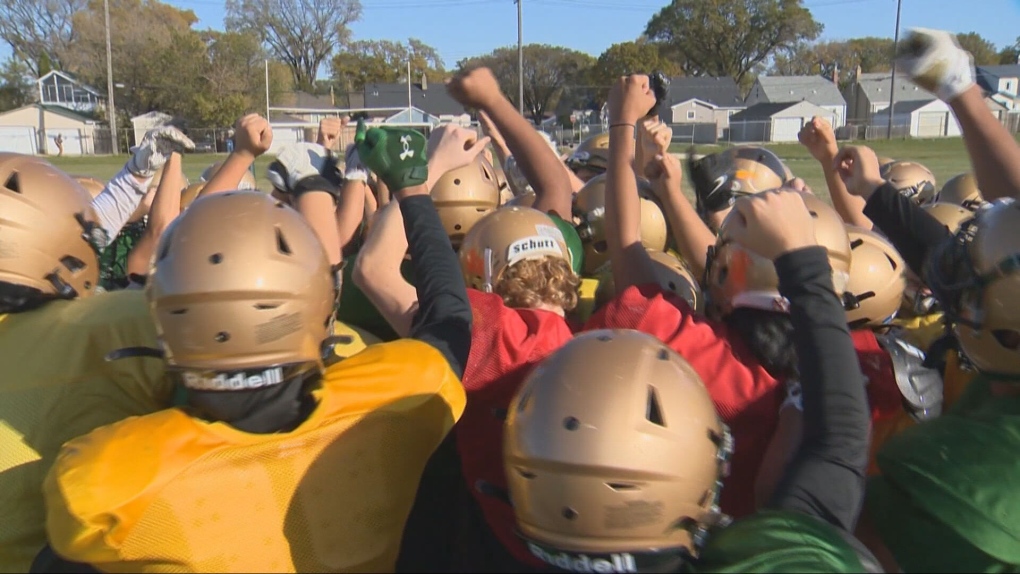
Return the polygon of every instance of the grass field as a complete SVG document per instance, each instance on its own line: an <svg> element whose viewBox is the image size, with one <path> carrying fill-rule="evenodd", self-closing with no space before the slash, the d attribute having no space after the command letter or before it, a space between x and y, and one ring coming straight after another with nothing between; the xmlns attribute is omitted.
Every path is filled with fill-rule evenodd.
<svg viewBox="0 0 1020 574"><path fill-rule="evenodd" d="M899 140L866 142L879 156L917 161L928 167L935 175L939 186L950 178L971 168L962 138L947 138L931 140ZM795 175L804 179L820 197L828 199L828 194L820 166L800 144L776 144L767 146L786 162ZM105 181L117 173L123 166L128 156L90 156L85 157L50 158L54 164L71 174L92 176ZM184 162L185 173L191 182L198 182L201 172L214 162L224 159L226 154L197 154L186 156ZM256 174L260 189L268 191L269 185L265 177L266 168L272 158L264 156L256 162ZM712 153L722 148L716 146L697 146L697 153ZM673 152L686 152L689 146L674 146Z"/></svg>

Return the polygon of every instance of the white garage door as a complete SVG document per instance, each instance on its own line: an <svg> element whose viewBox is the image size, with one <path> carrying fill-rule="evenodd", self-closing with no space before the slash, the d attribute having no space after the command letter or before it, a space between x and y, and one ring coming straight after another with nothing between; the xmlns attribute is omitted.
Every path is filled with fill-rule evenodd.
<svg viewBox="0 0 1020 574"><path fill-rule="evenodd" d="M796 118L774 118L772 124L772 136L771 141L776 142L797 142L799 133L803 126L804 118L794 117Z"/></svg>
<svg viewBox="0 0 1020 574"><path fill-rule="evenodd" d="M9 152L25 154L35 154L37 147L37 143L35 137L34 129L26 126L5 126L0 128L0 152Z"/></svg>
<svg viewBox="0 0 1020 574"><path fill-rule="evenodd" d="M58 136L62 136L63 155L79 156L83 154L83 145L81 133L77 130L73 129L46 129L47 149L47 155L58 155L58 149L55 141Z"/></svg>
<svg viewBox="0 0 1020 574"><path fill-rule="evenodd" d="M926 113L918 113L917 137L922 138L928 138L941 137L945 135L945 127L947 119L947 113L943 112L930 112Z"/></svg>

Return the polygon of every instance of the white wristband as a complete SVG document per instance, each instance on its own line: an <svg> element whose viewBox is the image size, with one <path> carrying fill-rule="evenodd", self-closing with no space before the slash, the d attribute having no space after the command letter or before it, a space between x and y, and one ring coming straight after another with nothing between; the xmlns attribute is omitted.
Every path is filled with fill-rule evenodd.
<svg viewBox="0 0 1020 574"><path fill-rule="evenodd" d="M347 171L344 176L345 181L359 181L367 184L368 174L366 170L358 168L356 168Z"/></svg>

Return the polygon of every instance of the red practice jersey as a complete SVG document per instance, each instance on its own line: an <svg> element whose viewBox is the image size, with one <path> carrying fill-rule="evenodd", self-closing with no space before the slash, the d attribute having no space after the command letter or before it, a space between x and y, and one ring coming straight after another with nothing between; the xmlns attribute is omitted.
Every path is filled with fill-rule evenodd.
<svg viewBox="0 0 1020 574"><path fill-rule="evenodd" d="M730 333L724 324L707 320L695 312L686 301L672 293L665 292L657 285L630 286L590 319L585 329L633 329L655 336L687 360L702 379L721 418L729 427L734 439L734 446L729 477L725 481L721 497L722 510L736 519L755 512L754 484L764 456L777 426L779 409L786 391L760 364L738 335Z"/></svg>
<svg viewBox="0 0 1020 574"><path fill-rule="evenodd" d="M504 419L509 405L524 380L535 366L570 340L574 336L564 318L552 312L532 309L507 308L499 295L467 289L473 312L472 345L463 380L467 396L467 405L463 415L455 429L464 477L469 488L478 502L489 526L500 542L519 562L541 567L515 532L516 525L512 507L505 501L479 491L476 487L480 480L504 492L507 488L502 455Z"/></svg>

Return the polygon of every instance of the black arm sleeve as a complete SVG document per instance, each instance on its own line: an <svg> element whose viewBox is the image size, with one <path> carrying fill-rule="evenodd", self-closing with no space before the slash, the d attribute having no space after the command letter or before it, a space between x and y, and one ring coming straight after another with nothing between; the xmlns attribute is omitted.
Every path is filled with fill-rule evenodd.
<svg viewBox="0 0 1020 574"><path fill-rule="evenodd" d="M789 300L794 342L798 357L802 390L804 426L801 446L785 472L770 505L775 508L797 511L819 518L849 532L853 532L862 504L868 455L870 418L863 376L848 328L844 309L834 292L826 251L820 247L810 247L786 254L775 261L781 294Z"/></svg>
<svg viewBox="0 0 1020 574"><path fill-rule="evenodd" d="M470 352L472 314L457 255L453 250L430 197L426 195L418 195L399 200L410 252L414 281L417 291L419 307L411 328L411 337L432 345L442 353L458 376L462 376Z"/></svg>
<svg viewBox="0 0 1020 574"><path fill-rule="evenodd" d="M938 245L951 235L944 225L890 185L886 184L880 187L869 199L864 208L864 215L868 217L879 231L888 238L910 268L919 277L923 277L922 272L924 264L930 249Z"/></svg>

